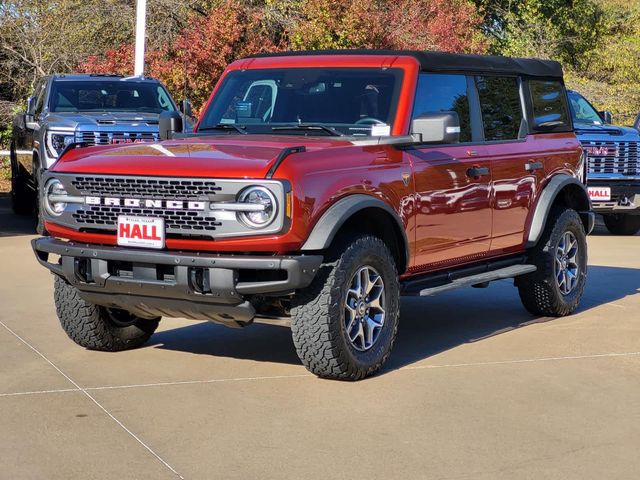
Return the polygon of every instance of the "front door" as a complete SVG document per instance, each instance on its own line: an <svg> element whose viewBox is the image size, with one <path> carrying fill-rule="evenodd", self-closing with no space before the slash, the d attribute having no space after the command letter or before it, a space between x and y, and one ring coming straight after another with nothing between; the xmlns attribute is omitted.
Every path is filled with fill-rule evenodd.
<svg viewBox="0 0 640 480"><path fill-rule="evenodd" d="M490 185L491 175L489 160L485 155L486 149L482 144L474 144L477 134L471 120L468 91L470 86L466 75L458 75L423 73L419 78L414 105L413 118L426 113L445 112L457 112L460 122L460 143L419 147L406 150L406 154L413 167L415 191L416 219L414 254L414 268L435 264L444 266L448 263L466 258L472 260L483 256L489 251L491 232Z"/></svg>

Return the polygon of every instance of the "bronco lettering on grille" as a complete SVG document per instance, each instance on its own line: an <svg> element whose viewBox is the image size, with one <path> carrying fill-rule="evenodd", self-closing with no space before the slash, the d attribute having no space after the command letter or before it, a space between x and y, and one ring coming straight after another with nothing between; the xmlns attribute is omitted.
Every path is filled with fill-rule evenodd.
<svg viewBox="0 0 640 480"><path fill-rule="evenodd" d="M178 210L185 210L204 211L206 207L205 202L199 201L162 200L129 198L107 197L103 198L94 196L86 196L84 202L88 205L121 206L128 207L158 208L162 208Z"/></svg>

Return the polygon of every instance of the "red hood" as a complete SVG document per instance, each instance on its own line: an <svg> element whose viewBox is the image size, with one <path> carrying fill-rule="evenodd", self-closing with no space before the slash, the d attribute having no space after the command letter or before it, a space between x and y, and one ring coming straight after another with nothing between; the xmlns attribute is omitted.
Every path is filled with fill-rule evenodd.
<svg viewBox="0 0 640 480"><path fill-rule="evenodd" d="M207 176L227 178L248 177L264 177L283 148L304 145L308 151L351 145L350 142L337 138L314 138L299 136L235 135L197 137L167 141L160 143L94 147L76 149L69 152L50 169L57 172L138 175L181 176Z"/></svg>

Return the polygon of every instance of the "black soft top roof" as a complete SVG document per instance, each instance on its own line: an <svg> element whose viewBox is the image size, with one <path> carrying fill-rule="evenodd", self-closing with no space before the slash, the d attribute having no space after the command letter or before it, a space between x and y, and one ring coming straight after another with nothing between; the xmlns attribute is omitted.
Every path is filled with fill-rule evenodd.
<svg viewBox="0 0 640 480"><path fill-rule="evenodd" d="M518 58L482 55L457 54L429 51L397 50L367 50L345 49L343 50L323 50L269 53L255 55L247 58L266 57L320 55L369 55L392 56L410 56L416 58L420 64L422 71L442 72L489 73L554 78L562 78L563 74L561 64L555 61L525 58Z"/></svg>

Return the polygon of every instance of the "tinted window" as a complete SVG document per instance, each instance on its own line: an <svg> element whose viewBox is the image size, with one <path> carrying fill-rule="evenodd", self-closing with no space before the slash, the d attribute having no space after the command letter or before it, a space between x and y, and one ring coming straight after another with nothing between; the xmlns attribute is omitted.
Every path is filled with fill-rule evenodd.
<svg viewBox="0 0 640 480"><path fill-rule="evenodd" d="M157 113L174 110L168 94L163 87L151 82L137 82L117 80L83 81L61 80L53 83L50 104L50 111L56 112L105 111L135 111Z"/></svg>
<svg viewBox="0 0 640 480"><path fill-rule="evenodd" d="M234 124L240 126L248 133L271 133L275 130L278 134L325 135L331 132L317 127L324 126L348 135L372 135L372 126L377 125L376 132L390 132L393 122L402 79L401 69L357 68L283 68L232 71L226 76L208 108L203 114L199 130L216 132L215 127L220 124ZM296 129L300 124L317 128L313 130Z"/></svg>
<svg viewBox="0 0 640 480"><path fill-rule="evenodd" d="M476 79L484 127L485 140L489 141L510 140L518 138L523 117L517 78L510 77L478 76Z"/></svg>
<svg viewBox="0 0 640 480"><path fill-rule="evenodd" d="M569 125L569 119L563 86L560 82L535 80L530 80L529 83L533 106L534 126L551 127L560 127Z"/></svg>
<svg viewBox="0 0 640 480"><path fill-rule="evenodd" d="M46 88L46 80L38 84L34 92L34 94L37 98L34 111L34 115L38 115L43 112L45 98Z"/></svg>
<svg viewBox="0 0 640 480"><path fill-rule="evenodd" d="M463 75L420 74L414 103L412 119L427 113L446 112L457 112L461 125L460 142L471 142L471 131L469 107L467 92L467 78Z"/></svg>

